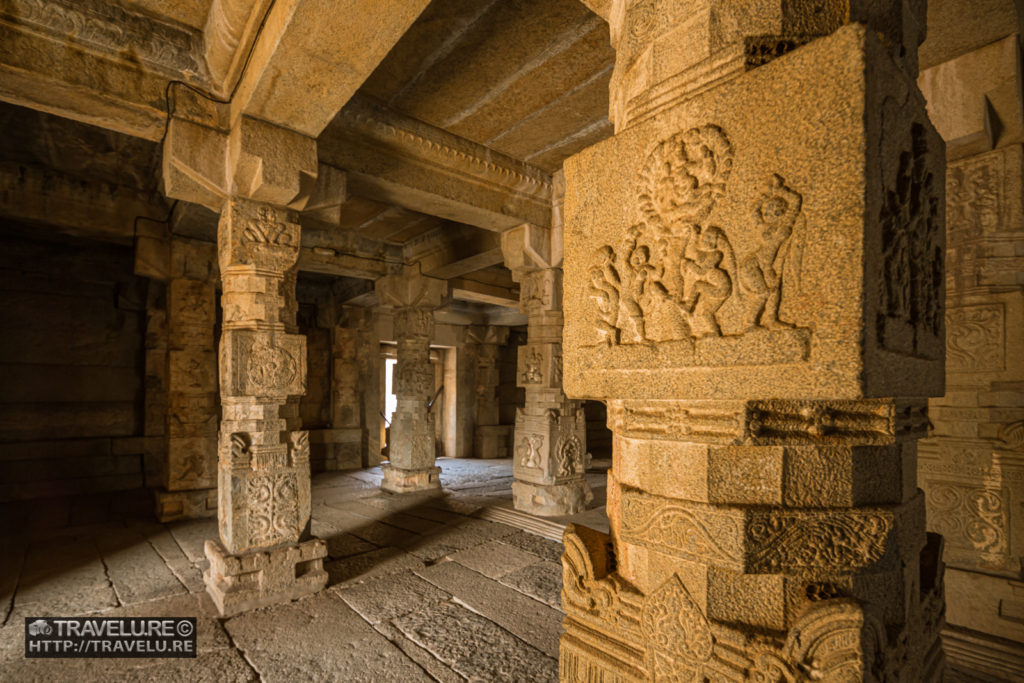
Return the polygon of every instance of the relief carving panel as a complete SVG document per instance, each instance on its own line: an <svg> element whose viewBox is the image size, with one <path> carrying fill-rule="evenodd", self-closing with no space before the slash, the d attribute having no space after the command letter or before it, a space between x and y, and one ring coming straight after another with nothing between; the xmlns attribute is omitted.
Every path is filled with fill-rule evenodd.
<svg viewBox="0 0 1024 683"><path fill-rule="evenodd" d="M786 298L799 288L803 251L807 238L807 224L802 212L802 195L787 185L782 175L770 174L748 213L748 225L719 226L709 220L716 203L727 198L726 186L736 154L724 130L709 124L679 133L659 143L648 156L637 178L637 222L620 245L603 245L592 254L588 268L593 331L591 345L612 347L640 344L671 344L689 348L690 364L702 365L699 340L710 338L736 339L750 332L776 330L791 338L776 362L804 359L809 331L798 329L785 309ZM737 255L730 235L737 231L757 235L751 250Z"/></svg>

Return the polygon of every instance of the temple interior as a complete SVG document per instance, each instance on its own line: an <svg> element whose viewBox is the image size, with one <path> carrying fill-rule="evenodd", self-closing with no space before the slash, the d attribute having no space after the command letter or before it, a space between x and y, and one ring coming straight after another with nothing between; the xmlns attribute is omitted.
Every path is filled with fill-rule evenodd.
<svg viewBox="0 0 1024 683"><path fill-rule="evenodd" d="M0 680L691 681L1024 681L1024 3L1009 0L3 0L0 16ZM195 657L28 657L30 619L85 616L197 618Z"/></svg>

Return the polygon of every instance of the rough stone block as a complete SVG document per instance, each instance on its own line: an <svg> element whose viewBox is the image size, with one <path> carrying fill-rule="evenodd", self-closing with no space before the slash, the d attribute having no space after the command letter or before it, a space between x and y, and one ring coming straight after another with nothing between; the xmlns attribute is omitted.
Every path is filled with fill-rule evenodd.
<svg viewBox="0 0 1024 683"><path fill-rule="evenodd" d="M323 560L327 555L326 543L318 538L300 544L281 546L240 555L230 555L216 540L206 540L205 551L211 565L204 574L207 589L222 616L231 616L253 609L294 599L320 591L326 586L328 576L323 567Z"/></svg>

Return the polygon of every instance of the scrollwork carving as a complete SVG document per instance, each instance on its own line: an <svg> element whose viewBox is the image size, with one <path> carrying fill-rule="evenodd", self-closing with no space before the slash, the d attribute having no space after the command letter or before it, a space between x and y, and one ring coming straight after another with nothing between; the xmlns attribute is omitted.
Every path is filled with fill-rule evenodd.
<svg viewBox="0 0 1024 683"><path fill-rule="evenodd" d="M881 559L887 549L889 534L893 527L892 516L871 512L830 511L824 514L801 512L776 512L758 513L747 523L747 570L766 573L786 573L829 570L845 571L873 565Z"/></svg>
<svg viewBox="0 0 1024 683"><path fill-rule="evenodd" d="M294 473L276 473L249 477L246 488L249 510L249 543L253 546L268 546L297 539L298 530L298 491Z"/></svg>

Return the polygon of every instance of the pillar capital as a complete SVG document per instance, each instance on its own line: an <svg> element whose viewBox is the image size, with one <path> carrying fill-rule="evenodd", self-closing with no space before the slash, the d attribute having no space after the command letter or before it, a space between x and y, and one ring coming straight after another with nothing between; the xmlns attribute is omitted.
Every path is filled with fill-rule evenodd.
<svg viewBox="0 0 1024 683"><path fill-rule="evenodd" d="M403 272L387 275L375 281L375 289L381 307L400 309L409 307L432 309L439 307L447 294L447 282L439 279L421 275L412 268L406 268Z"/></svg>
<svg viewBox="0 0 1024 683"><path fill-rule="evenodd" d="M165 193L172 198L200 204L218 212L228 197L241 197L280 207L301 210L317 190L318 166L315 139L249 116L240 116L230 128L213 127L206 121L201 122L178 116L172 116L164 139L162 169ZM335 187L339 184L332 177L331 185Z"/></svg>
<svg viewBox="0 0 1024 683"><path fill-rule="evenodd" d="M619 131L719 82L765 64L810 41L831 34L850 22L865 24L881 38L890 53L913 78L917 73L917 49L925 34L925 1L913 0L879 3L868 0L831 0L815 3L789 2L785 0L754 0L742 3L742 9L732 0L613 0L609 15L611 42L618 55L611 83L610 117Z"/></svg>

